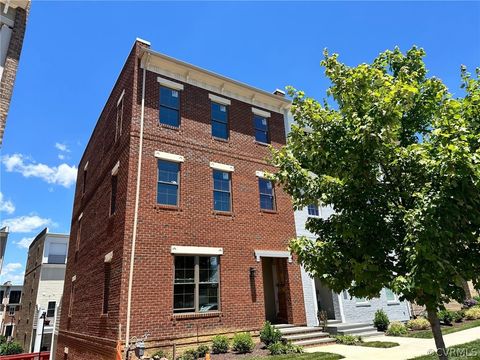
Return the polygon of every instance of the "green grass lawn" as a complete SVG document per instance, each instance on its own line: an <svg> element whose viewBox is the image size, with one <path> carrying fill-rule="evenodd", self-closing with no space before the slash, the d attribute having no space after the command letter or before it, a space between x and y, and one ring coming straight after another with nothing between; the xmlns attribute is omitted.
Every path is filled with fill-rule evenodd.
<svg viewBox="0 0 480 360"><path fill-rule="evenodd" d="M372 341L368 342L365 342L357 344L359 346L369 347L382 348L389 348L399 346L399 343L386 341Z"/></svg>
<svg viewBox="0 0 480 360"><path fill-rule="evenodd" d="M334 360L341 359L344 357L338 354L319 352L314 353L292 354L285 355L281 355L264 357L251 357L246 360L266 360L264 359L273 360L287 360L291 359L302 360Z"/></svg>
<svg viewBox="0 0 480 360"><path fill-rule="evenodd" d="M449 360L476 360L480 359L480 340L475 341L451 347L448 350ZM424 355L426 356L416 357L409 360L427 360L438 359L438 355Z"/></svg>
<svg viewBox="0 0 480 360"><path fill-rule="evenodd" d="M467 323L462 323L456 326L447 327L443 326L442 331L443 335L444 335L464 330L480 326L480 320L473 320L475 321L465 322ZM404 335L405 337L422 338L433 338L433 334L432 334L431 330L420 330L422 331L409 332L408 334ZM479 353L479 357L480 359L480 355Z"/></svg>

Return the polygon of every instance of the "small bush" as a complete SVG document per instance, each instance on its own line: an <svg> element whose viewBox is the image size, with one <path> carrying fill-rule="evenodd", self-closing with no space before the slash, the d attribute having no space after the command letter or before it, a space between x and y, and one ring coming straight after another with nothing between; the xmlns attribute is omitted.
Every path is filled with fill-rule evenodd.
<svg viewBox="0 0 480 360"><path fill-rule="evenodd" d="M408 331L406 327L402 322L397 321L390 323L390 324L386 332L386 335L393 336L399 336L407 334Z"/></svg>
<svg viewBox="0 0 480 360"><path fill-rule="evenodd" d="M5 342L6 344L6 340L7 340L5 336L1 335L0 336L0 345L4 344Z"/></svg>
<svg viewBox="0 0 480 360"><path fill-rule="evenodd" d="M282 335L280 331L273 326L272 325L269 321L266 321L263 326L260 332L260 339L267 347L271 344L281 341Z"/></svg>
<svg viewBox="0 0 480 360"><path fill-rule="evenodd" d="M254 347L254 343L251 334L247 332L243 332L245 333L238 333L234 335L232 349L237 352L242 354L244 353L248 353L252 351Z"/></svg>
<svg viewBox="0 0 480 360"><path fill-rule="evenodd" d="M164 350L159 350L157 351L151 355L152 359L157 360L165 358L167 358L166 354Z"/></svg>
<svg viewBox="0 0 480 360"><path fill-rule="evenodd" d="M6 342L0 345L0 355L12 355L19 354L23 353L23 349L21 345L17 342Z"/></svg>
<svg viewBox="0 0 480 360"><path fill-rule="evenodd" d="M454 318L453 312L448 310L442 310L438 312L438 317L441 322L446 325L451 325L453 321L453 316Z"/></svg>
<svg viewBox="0 0 480 360"><path fill-rule="evenodd" d="M452 313L453 319L454 322L458 323L462 322L465 317L465 312L464 310L460 310Z"/></svg>
<svg viewBox="0 0 480 360"><path fill-rule="evenodd" d="M475 296L472 298L476 301L478 301L476 302L480 304L480 294L479 296Z"/></svg>
<svg viewBox="0 0 480 360"><path fill-rule="evenodd" d="M212 353L217 354L227 353L229 349L230 345L230 341L228 337L221 335L217 335L219 336L214 336L212 339L212 345L211 347Z"/></svg>
<svg viewBox="0 0 480 360"><path fill-rule="evenodd" d="M206 345L200 345L196 350L196 351L198 358L205 357L206 355L209 351L210 350L208 346Z"/></svg>
<svg viewBox="0 0 480 360"><path fill-rule="evenodd" d="M285 343L285 344L279 341L271 344L267 347L270 353L270 355L279 355L294 354L303 353L303 347L296 345L295 345L290 342Z"/></svg>
<svg viewBox="0 0 480 360"><path fill-rule="evenodd" d="M407 328L413 330L425 330L430 328L430 324L428 320L422 317L419 317L419 318L411 320L408 321L406 325Z"/></svg>
<svg viewBox="0 0 480 360"><path fill-rule="evenodd" d="M337 335L333 337L335 338L337 343L345 345L355 345L363 342L362 338L360 336L350 335Z"/></svg>
<svg viewBox="0 0 480 360"><path fill-rule="evenodd" d="M375 312L374 321L374 326L380 331L386 331L390 322L388 317L387 314L382 310L384 309L380 309Z"/></svg>
<svg viewBox="0 0 480 360"><path fill-rule="evenodd" d="M465 317L470 320L480 319L480 307L473 307L465 311Z"/></svg>
<svg viewBox="0 0 480 360"><path fill-rule="evenodd" d="M176 360L194 360L198 359L196 350L194 349L188 349Z"/></svg>
<svg viewBox="0 0 480 360"><path fill-rule="evenodd" d="M479 304L479 301L478 301L474 299L468 299L464 301L463 304L465 308L470 308L475 306Z"/></svg>

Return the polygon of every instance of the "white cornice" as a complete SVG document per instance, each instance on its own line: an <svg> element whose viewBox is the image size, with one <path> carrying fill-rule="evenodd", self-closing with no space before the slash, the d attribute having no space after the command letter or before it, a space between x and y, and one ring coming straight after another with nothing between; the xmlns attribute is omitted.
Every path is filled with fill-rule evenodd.
<svg viewBox="0 0 480 360"><path fill-rule="evenodd" d="M284 115L284 110L289 108L292 103L288 100L281 96L275 95L212 72L153 51L149 49L144 49L144 56L148 57L148 61L142 60L141 67L157 74L195 86L202 88L215 93L221 95L247 103L251 105Z"/></svg>

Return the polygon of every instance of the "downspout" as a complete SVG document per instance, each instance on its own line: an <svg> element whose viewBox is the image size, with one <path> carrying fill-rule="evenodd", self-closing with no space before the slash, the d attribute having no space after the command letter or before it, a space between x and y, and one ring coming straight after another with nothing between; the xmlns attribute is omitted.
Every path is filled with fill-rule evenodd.
<svg viewBox="0 0 480 360"><path fill-rule="evenodd" d="M129 345L130 331L131 304L134 267L136 239L137 235L138 216L141 175L142 154L143 146L144 110L145 112L145 91L146 69L149 58L149 54L148 53L143 65L142 92L140 126L139 149L138 157L137 176L135 199L133 233L132 238L131 251L128 286L127 305L127 313L125 337L125 349L128 349Z"/></svg>

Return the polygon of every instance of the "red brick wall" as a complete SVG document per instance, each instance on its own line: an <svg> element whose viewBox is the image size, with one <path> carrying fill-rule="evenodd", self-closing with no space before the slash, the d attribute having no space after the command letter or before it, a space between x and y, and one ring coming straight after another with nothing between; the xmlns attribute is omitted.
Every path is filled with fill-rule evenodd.
<svg viewBox="0 0 480 360"><path fill-rule="evenodd" d="M132 296L131 336L138 336L148 331L153 342L168 342L173 339L231 331L259 329L265 319L262 271L261 262L255 262L254 250L286 250L288 241L295 236L294 219L290 198L277 187L275 192L277 211L273 213L261 212L259 203L257 170L274 170L264 161L269 155L268 147L254 142L252 105L232 99L229 108L230 138L228 142L214 140L211 136L209 91L185 83L181 95L181 125L179 130L162 127L158 121L159 87L156 74L147 71L143 152L139 214ZM61 328L65 335L78 332L109 339L123 338L125 332L129 261L131 247L139 139L139 124L141 104L142 71L137 60L135 69L130 68L135 59L129 58L100 119L80 164L72 223L70 252L65 286ZM172 245L223 247L225 253L220 259L221 316L181 319L173 315L173 257L170 252ZM185 156L180 173L180 203L177 209L166 209L156 204L157 160L154 156L155 149ZM227 216L215 214L213 210L213 182L210 161L233 165L232 184L233 213ZM114 134L113 121L107 114L110 103L115 103L123 87L118 85L123 81L131 82L126 91L128 107L132 122L129 138L118 148L106 146L105 139ZM289 320L294 323L305 324L300 268L295 262L287 265ZM113 250L111 298L108 317L100 316L101 311L104 255ZM108 217L110 193L110 170L120 157L119 188L119 209L113 220ZM269 122L272 144L276 148L286 142L283 114L272 112ZM68 332L67 305L69 301L71 277L77 275L75 305ZM78 216L83 211L81 248L75 263L75 236ZM82 197L82 168L89 161L86 194ZM62 354L69 341L66 336L59 338L58 354ZM70 341L69 359L76 359L74 347ZM255 280L250 282L250 266L257 270Z"/></svg>

